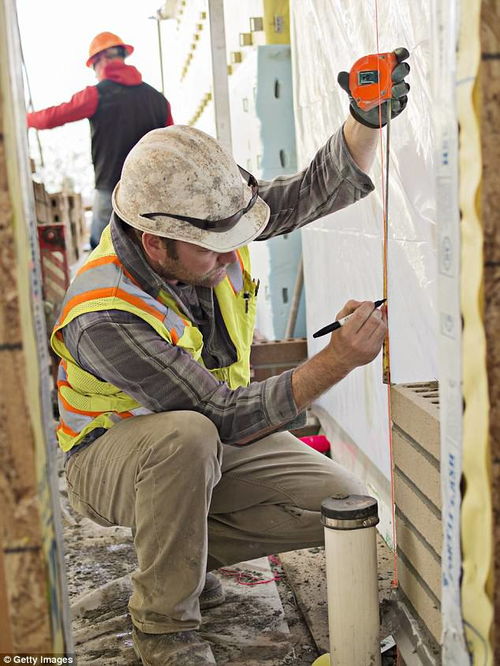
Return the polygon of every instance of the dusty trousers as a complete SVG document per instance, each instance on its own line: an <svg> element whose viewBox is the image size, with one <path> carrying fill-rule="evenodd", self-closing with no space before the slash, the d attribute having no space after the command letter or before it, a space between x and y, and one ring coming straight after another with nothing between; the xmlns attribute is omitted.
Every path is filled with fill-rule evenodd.
<svg viewBox="0 0 500 666"><path fill-rule="evenodd" d="M222 445L213 422L196 412L179 411L134 417L117 424L89 446L77 452L68 460L67 473L69 499L75 510L102 525L119 525L134 528L138 568L132 576L134 588L128 605L133 623L145 633L165 633L196 629L200 622L198 597L203 587L206 570L274 553L324 544L319 510L322 499L334 493L365 493L362 483L333 461L312 449L289 433L277 433L244 447Z"/></svg>

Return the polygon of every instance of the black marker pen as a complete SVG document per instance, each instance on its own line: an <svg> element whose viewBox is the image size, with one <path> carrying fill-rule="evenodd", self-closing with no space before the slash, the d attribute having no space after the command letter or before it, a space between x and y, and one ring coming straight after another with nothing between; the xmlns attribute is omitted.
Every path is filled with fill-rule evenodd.
<svg viewBox="0 0 500 666"><path fill-rule="evenodd" d="M313 334L313 338L317 338L327 334L336 330L346 323L349 319L354 313L346 316L322 328ZM387 299L382 299L374 302L374 308L377 308L383 304Z"/></svg>

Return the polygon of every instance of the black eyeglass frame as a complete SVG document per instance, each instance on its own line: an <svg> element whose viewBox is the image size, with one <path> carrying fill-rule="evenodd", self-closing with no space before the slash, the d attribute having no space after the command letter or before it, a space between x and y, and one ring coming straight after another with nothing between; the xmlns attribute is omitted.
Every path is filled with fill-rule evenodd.
<svg viewBox="0 0 500 666"><path fill-rule="evenodd" d="M164 212L141 213L140 216L148 219L152 219L157 216L167 216L182 221L186 222L199 229L216 233L223 233L229 231L234 228L239 221L255 204L258 198L259 188L258 182L256 178L242 167L238 165L240 172L244 177L248 178L247 185L251 187L252 195L247 205L229 217L219 220L207 220Z"/></svg>

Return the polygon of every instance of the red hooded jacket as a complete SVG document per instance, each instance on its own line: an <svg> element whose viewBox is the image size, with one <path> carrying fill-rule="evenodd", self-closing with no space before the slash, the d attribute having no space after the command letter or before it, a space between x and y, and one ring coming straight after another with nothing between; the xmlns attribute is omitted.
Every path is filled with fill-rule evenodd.
<svg viewBox="0 0 500 666"><path fill-rule="evenodd" d="M119 179L124 159L130 150L141 137L152 129L172 125L173 121L169 102L160 92L142 81L142 76L136 68L117 59L108 63L104 70L104 78L97 85L89 86L73 95L69 102L30 113L27 117L28 126L39 129L49 129L82 119L88 118L91 126L92 153L95 175L96 188L111 190Z"/></svg>

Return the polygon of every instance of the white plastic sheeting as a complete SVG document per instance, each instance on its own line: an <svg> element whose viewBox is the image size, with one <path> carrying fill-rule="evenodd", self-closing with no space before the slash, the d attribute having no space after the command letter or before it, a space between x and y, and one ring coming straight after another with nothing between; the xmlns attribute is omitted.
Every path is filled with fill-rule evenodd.
<svg viewBox="0 0 500 666"><path fill-rule="evenodd" d="M291 0L294 79L299 167L305 165L317 149L343 121L348 113L348 99L337 83L337 72L349 69L359 57L371 53L390 51L404 45L410 52L411 73L408 80L412 87L407 110L392 122L391 133L388 275L391 377L393 383L431 380L437 377L436 231L432 129L430 0L378 3L378 44L375 0ZM303 231L303 245L309 343L310 355L326 344L326 337L315 341L310 336L313 331L334 319L336 313L348 298L375 300L382 297L383 275L382 157L378 154L371 172L377 190L365 200L309 226ZM319 404L388 478L390 473L387 389L382 383L381 358L375 362L357 370L321 398Z"/></svg>

